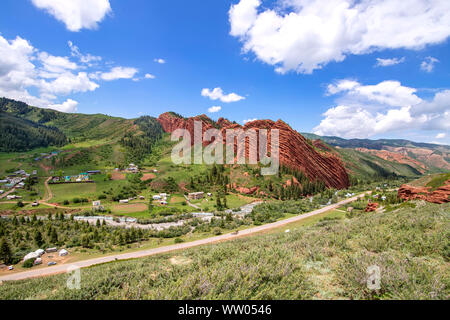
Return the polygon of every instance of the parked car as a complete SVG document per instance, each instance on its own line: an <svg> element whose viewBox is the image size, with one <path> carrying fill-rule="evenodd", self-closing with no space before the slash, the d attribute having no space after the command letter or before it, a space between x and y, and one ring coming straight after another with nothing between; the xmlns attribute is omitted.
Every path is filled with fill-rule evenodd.
<svg viewBox="0 0 450 320"><path fill-rule="evenodd" d="M56 262L50 261L52 262L48 262L48 266L52 266L58 264Z"/></svg>
<svg viewBox="0 0 450 320"><path fill-rule="evenodd" d="M13 266L9 266L8 269L9 270L13 270L15 268Z"/></svg>

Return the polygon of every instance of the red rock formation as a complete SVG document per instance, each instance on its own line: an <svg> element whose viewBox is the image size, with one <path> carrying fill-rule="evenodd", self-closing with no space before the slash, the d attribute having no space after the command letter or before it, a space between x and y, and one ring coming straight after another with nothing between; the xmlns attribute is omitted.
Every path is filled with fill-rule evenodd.
<svg viewBox="0 0 450 320"><path fill-rule="evenodd" d="M189 130L193 139L194 125L194 120L202 121L202 133L211 128L221 128L225 144L225 129L236 129L241 128L245 130L254 129L257 133L261 129L268 129L268 149L270 152L270 131L274 129L279 130L279 146L280 164L286 166L295 168L302 171L312 180L317 180L324 181L326 186L341 189L349 186L349 178L342 162L337 156L328 152L324 153L317 152L311 144L303 136L281 120L275 122L271 120L258 120L247 123L243 128L237 124L232 124L227 119L222 119L216 123L204 115L191 118L181 118L169 113L165 113L159 116L158 120L166 132L173 132L175 129L182 128ZM246 140L246 146L245 155L249 156L249 144ZM235 145L235 155L238 147ZM208 142L203 142L204 145L208 145Z"/></svg>
<svg viewBox="0 0 450 320"><path fill-rule="evenodd" d="M322 140L318 139L312 141L313 145L314 146L319 149L325 151L331 151L331 150Z"/></svg>
<svg viewBox="0 0 450 320"><path fill-rule="evenodd" d="M440 204L450 202L450 180L447 180L444 186L442 186L433 191L431 191L429 187L415 187L408 185L403 185L399 188L398 193L398 197L405 200L426 200L424 201Z"/></svg>
<svg viewBox="0 0 450 320"><path fill-rule="evenodd" d="M374 202L369 202L365 210L363 211L368 212L376 211L379 205L378 203Z"/></svg>
<svg viewBox="0 0 450 320"><path fill-rule="evenodd" d="M407 164L417 169L419 172L423 173L426 171L427 167L425 164L412 158L405 152L394 152L386 150L378 150L363 148L356 148L356 150L362 152L371 154L383 159L386 160L403 164Z"/></svg>

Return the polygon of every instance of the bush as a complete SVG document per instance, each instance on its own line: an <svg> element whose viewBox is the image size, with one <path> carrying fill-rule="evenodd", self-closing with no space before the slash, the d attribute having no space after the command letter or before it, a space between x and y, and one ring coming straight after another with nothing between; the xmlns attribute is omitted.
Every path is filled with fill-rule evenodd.
<svg viewBox="0 0 450 320"><path fill-rule="evenodd" d="M31 258L33 259L26 259L28 260L24 261L23 266L25 268L30 268L34 266L34 264L35 258Z"/></svg>
<svg viewBox="0 0 450 320"><path fill-rule="evenodd" d="M174 239L175 244L176 243L180 243L184 242L184 240L178 237Z"/></svg>
<svg viewBox="0 0 450 320"><path fill-rule="evenodd" d="M23 202L19 200L17 203L17 207L22 208L20 207L24 207L24 203Z"/></svg>
<svg viewBox="0 0 450 320"><path fill-rule="evenodd" d="M73 198L72 202L76 204L81 202L82 201L78 198L76 197L74 198Z"/></svg>
<svg viewBox="0 0 450 320"><path fill-rule="evenodd" d="M65 205L69 205L70 201L69 203L69 200L64 200L63 203Z"/></svg>
<svg viewBox="0 0 450 320"><path fill-rule="evenodd" d="M222 234L222 232L220 228L219 227L215 227L212 231L212 232L214 235L218 235Z"/></svg>

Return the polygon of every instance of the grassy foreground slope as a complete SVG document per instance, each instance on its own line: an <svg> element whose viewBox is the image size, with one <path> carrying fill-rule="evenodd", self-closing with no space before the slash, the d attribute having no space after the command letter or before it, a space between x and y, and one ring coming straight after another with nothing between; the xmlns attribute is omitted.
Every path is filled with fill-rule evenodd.
<svg viewBox="0 0 450 320"><path fill-rule="evenodd" d="M450 299L450 258L449 227L450 205L440 205L417 203L416 209L404 208L388 213L366 213L353 218L323 220L314 226L297 228L288 233L281 231L274 233L236 240L143 259L111 263L81 270L81 290L70 290L66 288L67 274L2 284L0 288L0 298L5 299L314 299ZM369 291L366 286L366 268L377 264L381 269L381 291Z"/></svg>

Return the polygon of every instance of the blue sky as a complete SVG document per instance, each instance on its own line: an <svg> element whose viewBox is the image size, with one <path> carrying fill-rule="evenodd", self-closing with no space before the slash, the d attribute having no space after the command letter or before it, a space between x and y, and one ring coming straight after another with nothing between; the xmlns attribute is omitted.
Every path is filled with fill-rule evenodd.
<svg viewBox="0 0 450 320"><path fill-rule="evenodd" d="M156 116L167 111L175 111L187 117L204 113L212 118L225 117L240 123L247 119L283 119L298 131L361 138L404 138L417 141L449 143L450 81L449 54L450 18L448 1L411 0L419 9L407 16L408 22L420 27L404 26L402 1L365 0L355 3L349 0L334 0L327 7L339 6L330 13L319 1L303 0L265 1L254 0L214 1L145 1L93 0L88 7L85 0L77 0L67 6L67 1L49 0L4 0L0 6L0 89L0 95L25 101L38 106L85 113L101 113L130 118L145 114ZM395 18L388 19L374 14L362 5L371 3ZM222 101L202 94L202 89L222 88ZM358 19L349 18L350 9L358 11ZM212 106L221 107L218 112L207 112ZM376 30L370 19L383 26ZM154 59L163 59L166 63L159 63Z"/></svg>

